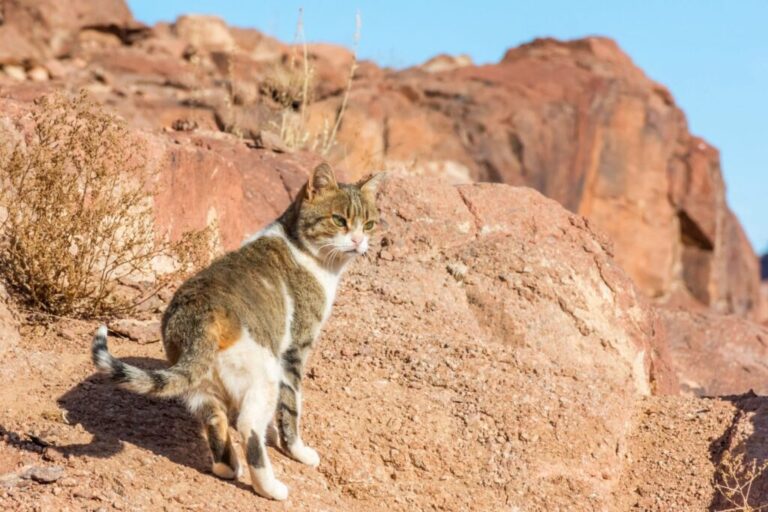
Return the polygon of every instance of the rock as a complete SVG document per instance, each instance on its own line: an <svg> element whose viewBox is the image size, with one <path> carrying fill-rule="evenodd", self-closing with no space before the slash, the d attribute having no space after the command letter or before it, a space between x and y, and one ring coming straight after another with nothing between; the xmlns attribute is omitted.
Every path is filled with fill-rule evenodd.
<svg viewBox="0 0 768 512"><path fill-rule="evenodd" d="M7 489L25 487L31 484L28 480L23 479L13 472L8 474L0 475L0 488L4 488Z"/></svg>
<svg viewBox="0 0 768 512"><path fill-rule="evenodd" d="M758 319L760 321L767 325L768 325L768 253L762 255L760 262L761 283L760 288L760 292L762 299L761 306L762 304L762 312Z"/></svg>
<svg viewBox="0 0 768 512"><path fill-rule="evenodd" d="M768 280L768 253L766 253L761 256L760 261L760 270L761 278L764 280Z"/></svg>
<svg viewBox="0 0 768 512"><path fill-rule="evenodd" d="M50 79L48 72L44 67L40 66L36 66L32 68L27 72L28 78L33 81L38 82L44 82Z"/></svg>
<svg viewBox="0 0 768 512"><path fill-rule="evenodd" d="M254 143L255 147L282 153L290 151L278 134L268 130L260 130L254 139Z"/></svg>
<svg viewBox="0 0 768 512"><path fill-rule="evenodd" d="M3 3L3 21L0 26L0 64L20 64L30 62L41 63L52 57L62 55L71 49L80 30L87 27L92 30L125 32L142 28L133 19L127 6L123 0L72 0L65 2L53 0L41 0L33 2L22 0L9 0Z"/></svg>
<svg viewBox="0 0 768 512"><path fill-rule="evenodd" d="M454 56L445 54L441 54L431 58L422 64L421 64L420 68L427 72L434 73L452 70L468 66L473 65L473 61L469 55L463 54L458 56Z"/></svg>
<svg viewBox="0 0 768 512"><path fill-rule="evenodd" d="M26 72L22 66L12 65L5 65L3 68L3 72L9 77L13 79L18 81L22 81L26 80L27 76Z"/></svg>
<svg viewBox="0 0 768 512"><path fill-rule="evenodd" d="M174 32L178 38L186 42L193 47L205 51L232 51L235 47L235 41L230 32L225 22L220 18L215 16L199 15L185 15L178 18L173 27Z"/></svg>
<svg viewBox="0 0 768 512"><path fill-rule="evenodd" d="M30 479L36 482L46 484L53 483L55 482L64 476L65 472L63 468L59 466L50 466L46 467L34 466L21 473L21 477L25 479Z"/></svg>
<svg viewBox="0 0 768 512"><path fill-rule="evenodd" d="M577 213L583 214L614 240L617 259L644 293L660 303L681 299L675 296L687 294L716 311L756 318L759 300L754 254L727 205L718 150L688 132L684 115L665 88L647 78L612 41L600 37L566 42L544 39L509 50L499 64L482 66L467 65L438 71L445 58L436 58L428 73L416 68L355 82L333 158L363 174L372 168L398 166L407 161L418 175L427 162L451 161L466 168L473 180L532 186ZM336 95L312 107L326 114L338 110L342 95Z"/></svg>
<svg viewBox="0 0 768 512"><path fill-rule="evenodd" d="M437 56L423 66L400 71L383 70L371 63L359 62L344 118L328 157L355 178L377 169L443 178L450 183L466 183L477 180L531 186L590 220L614 241L616 257L644 293L660 304L701 303L720 313L735 313L757 321L763 316L755 256L738 223L726 204L718 150L688 132L684 116L667 89L647 78L611 40L596 37L566 42L543 39L509 50L497 65L476 66L462 57ZM255 141L263 131L278 132L282 113L272 110L259 91L267 75L286 63L297 49L249 29L230 28L218 17L192 15L179 18L173 25L159 24L135 42L129 34L139 30L122 1L98 2L73 0L66 9L43 2L42 7L19 11L20 0L9 3L4 26L10 42L18 35L23 40L0 48L0 62L10 66L35 64L40 58L2 60L2 51L28 53L25 44L49 62L55 48L68 48L72 86L90 90L141 129L165 129L183 118L200 131L219 129ZM326 134L338 111L353 60L351 51L334 45L311 44L307 47L315 73L314 98L299 136ZM25 82L9 88L9 97L31 99L45 91L40 84ZM108 84L94 83L76 71L76 61L110 79ZM281 151L285 141L262 139L261 146ZM102 42L93 46L69 44L79 39ZM5 67L21 80L24 70ZM64 74L48 68L52 78Z"/></svg>
<svg viewBox="0 0 768 512"><path fill-rule="evenodd" d="M228 250L239 246L246 237L256 232L282 212L305 181L308 171L321 160L317 156L301 153L282 156L271 151L250 149L241 141L233 137L222 139L211 138L194 133L174 132L176 144L164 137L147 135L149 163L159 174L159 192L154 199L158 232L169 234L174 240L187 230L204 228L215 220L219 226L221 244Z"/></svg>
<svg viewBox="0 0 768 512"><path fill-rule="evenodd" d="M759 318L764 325L768 325L768 281L763 281L761 284L762 308L762 313Z"/></svg>
<svg viewBox="0 0 768 512"><path fill-rule="evenodd" d="M355 377L329 399L356 418L339 425L341 439L356 439L356 446L388 446L386 439L430 431L404 453L383 455L388 470L397 470L398 485L415 484L424 468L438 481L452 468L463 489L485 486L482 501L536 509L610 508L611 494L624 461L626 437L631 430L633 405L640 396L675 389L674 375L659 373L666 364L657 348L664 346L664 330L655 327L655 312L610 255L610 245L583 219L531 189L494 184L451 186L426 178L391 178L382 187L380 202L388 251L397 248L397 260L373 258L355 263L345 281L322 345L334 353L322 359L323 372L334 372L337 366ZM334 452L336 471L372 475L381 461L361 456L356 449L341 447ZM435 502L453 503L456 510L473 508L467 494L436 486L430 491ZM385 370L374 371L348 348L350 338L371 347L369 359L387 361ZM376 410L356 407L358 383L377 381L387 376L391 384L364 387ZM395 411L405 399L411 405L401 430L393 424ZM504 482L516 482L515 491L503 496ZM397 489L385 491L385 499L394 499ZM355 424L366 425L366 431L352 431Z"/></svg>
<svg viewBox="0 0 768 512"><path fill-rule="evenodd" d="M133 341L137 341L143 343L149 343L161 340L160 326L160 322L156 320L118 319L109 323L109 328L116 334L120 336L126 337Z"/></svg>
<svg viewBox="0 0 768 512"><path fill-rule="evenodd" d="M735 315L724 316L703 310L698 312L677 308L660 308L659 312L666 327L673 366L683 390L701 396L732 395L744 393L751 389L760 394L768 394L768 368L764 363L768 358L768 328Z"/></svg>

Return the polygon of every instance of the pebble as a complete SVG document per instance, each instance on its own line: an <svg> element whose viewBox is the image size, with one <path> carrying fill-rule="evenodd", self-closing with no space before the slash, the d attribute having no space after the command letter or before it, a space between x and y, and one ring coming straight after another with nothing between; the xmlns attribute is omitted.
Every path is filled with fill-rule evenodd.
<svg viewBox="0 0 768 512"><path fill-rule="evenodd" d="M59 466L42 467L38 466L34 466L21 474L22 478L30 479L39 483L53 483L60 479L64 474L64 469Z"/></svg>
<svg viewBox="0 0 768 512"><path fill-rule="evenodd" d="M14 65L7 65L2 68L6 75L13 79L20 81L24 81L27 77L23 67Z"/></svg>
<svg viewBox="0 0 768 512"><path fill-rule="evenodd" d="M44 67L36 66L28 71L27 75L30 80L37 82L41 82L48 81L50 77L49 76L48 72Z"/></svg>

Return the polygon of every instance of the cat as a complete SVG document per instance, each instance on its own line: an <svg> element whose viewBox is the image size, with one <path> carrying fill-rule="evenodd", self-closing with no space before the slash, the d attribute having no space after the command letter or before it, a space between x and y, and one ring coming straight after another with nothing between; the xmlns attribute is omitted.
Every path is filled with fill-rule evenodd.
<svg viewBox="0 0 768 512"><path fill-rule="evenodd" d="M317 165L291 205L278 219L248 240L237 250L226 254L180 285L163 315L161 326L164 348L171 367L159 370L144 370L115 359L107 349L107 326L100 326L92 343L93 364L122 387L135 392L162 397L182 396L189 409L201 418L212 457L212 473L224 479L236 479L243 473L229 433L229 417L236 418L235 425L243 440L253 488L258 495L277 500L287 499L288 488L275 477L265 447L267 443L278 445L289 457L313 467L319 464L318 452L303 443L298 425L301 413L301 383L307 360L324 323L329 317L341 275L350 261L367 251L370 237L380 221L375 196L382 174L371 175L354 184L339 184L330 165Z"/></svg>

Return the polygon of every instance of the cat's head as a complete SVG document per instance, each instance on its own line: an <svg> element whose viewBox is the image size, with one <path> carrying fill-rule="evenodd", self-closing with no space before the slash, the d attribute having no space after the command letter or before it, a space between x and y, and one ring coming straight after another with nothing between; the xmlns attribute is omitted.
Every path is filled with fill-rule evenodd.
<svg viewBox="0 0 768 512"><path fill-rule="evenodd" d="M303 195L297 221L298 235L309 250L328 266L335 267L344 264L354 257L365 253L369 246L370 238L378 226L379 220L379 213L375 203L376 190L383 175L381 173L368 176L353 184L339 184L331 167L325 163L316 167L302 191Z"/></svg>

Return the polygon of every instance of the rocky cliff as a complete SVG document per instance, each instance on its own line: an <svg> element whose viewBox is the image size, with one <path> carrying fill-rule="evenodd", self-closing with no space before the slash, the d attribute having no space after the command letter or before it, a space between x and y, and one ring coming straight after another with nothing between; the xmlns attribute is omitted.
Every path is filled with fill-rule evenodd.
<svg viewBox="0 0 768 512"><path fill-rule="evenodd" d="M443 57L424 66L400 71L383 70L368 61L358 67L336 145L328 156L355 176L378 167L436 176L449 182L485 181L530 186L588 218L614 241L617 259L644 293L659 302L676 304L703 303L718 312L758 318L760 297L757 258L727 203L717 149L689 133L684 116L667 89L647 78L612 41L599 38L568 42L544 39L510 50L498 64L474 67L468 59ZM8 2L0 35L12 44L3 44L4 96L30 98L51 87L85 88L129 118L136 127L204 131L233 130L248 139L279 133L280 115L274 108L274 88L267 87L274 74L296 51L253 30L230 28L216 18L187 16L172 24L146 28L133 21L123 3L74 2L71 9L42 2ZM313 66L312 97L307 130L320 133L340 107L352 56L347 50L327 45L309 45L308 54ZM39 82L15 83L12 78Z"/></svg>
<svg viewBox="0 0 768 512"><path fill-rule="evenodd" d="M572 210L588 217L614 241L617 259L644 292L659 302L696 301L710 306L716 311L755 317L759 300L756 257L738 222L726 204L718 150L689 132L684 115L667 89L651 80L609 39L591 38L567 43L545 38L510 50L498 64L485 66L466 65L443 71L416 68L398 72L382 72L360 80L351 96L349 121L340 132L347 151L338 157L354 168L370 162L386 167L406 166L429 173L441 168L447 179L499 182L533 187ZM338 104L339 99L333 96L324 102Z"/></svg>

